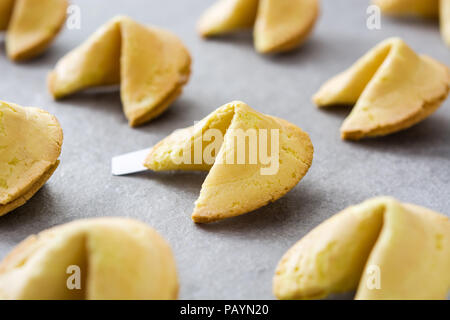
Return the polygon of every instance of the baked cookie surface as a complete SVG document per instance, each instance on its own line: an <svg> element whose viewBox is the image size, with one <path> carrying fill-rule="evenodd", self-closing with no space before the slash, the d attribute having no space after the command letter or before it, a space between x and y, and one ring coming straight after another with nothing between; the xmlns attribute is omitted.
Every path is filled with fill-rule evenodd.
<svg viewBox="0 0 450 320"><path fill-rule="evenodd" d="M128 218L96 218L76 221L55 227L29 237L20 243L0 264L0 298L18 300L83 300L134 299L138 300L155 299L177 299L178 283L175 262L170 247L160 235L146 224ZM78 284L69 278L76 267L80 270L78 287L70 287Z"/></svg>
<svg viewBox="0 0 450 320"><path fill-rule="evenodd" d="M45 111L35 108L26 108L10 103L0 101L0 215L4 215L22 205L28 200L45 184L59 164L58 158L61 151L63 136L62 130L56 118Z"/></svg>
<svg viewBox="0 0 450 320"><path fill-rule="evenodd" d="M440 3L439 15L440 19L440 27L443 40L446 42L447 46L450 46L450 1L448 0L441 0Z"/></svg>
<svg viewBox="0 0 450 320"><path fill-rule="evenodd" d="M147 122L156 117L166 110L177 97L181 94L183 85L187 83L190 75L190 68L191 60L188 52L178 37L168 31L155 27L148 27L140 24L127 17L119 16L105 24L80 46L69 53L58 62L55 68L49 75L48 81L49 89L56 100L87 88L117 84L121 85L121 96L124 112L131 126L136 126Z"/></svg>
<svg viewBox="0 0 450 320"><path fill-rule="evenodd" d="M374 4L380 7L381 11L387 15L396 16L417 16L427 18L440 18L441 34L443 39L449 47L450 45L450 0L373 0Z"/></svg>
<svg viewBox="0 0 450 320"><path fill-rule="evenodd" d="M383 13L396 16L397 15L417 15L425 17L437 17L439 13L439 4L440 0L373 0L371 1L381 9Z"/></svg>
<svg viewBox="0 0 450 320"><path fill-rule="evenodd" d="M65 21L68 1L64 0L0 0L0 30L6 30L6 49L9 59L18 61L30 59L40 54L46 50L55 37L59 32Z"/></svg>
<svg viewBox="0 0 450 320"><path fill-rule="evenodd" d="M201 170L210 172L204 182L192 216L194 222L205 223L237 216L257 209L280 198L295 186L307 172L312 162L313 154L313 146L308 135L298 127L284 120L257 112L244 103L237 101L222 106L194 126L176 131L153 147L144 164L148 168L155 171L176 170ZM273 150L271 161L262 160L261 155L268 154L267 150ZM221 139L214 139L210 143L210 132L216 132ZM200 141L204 141L199 152L195 152L195 147ZM251 141L259 144L257 150L251 147ZM186 154L191 161L180 161ZM267 141L267 149L261 146ZM246 135L245 140L236 140ZM211 152L214 143L215 152ZM210 161L204 161L210 155Z"/></svg>
<svg viewBox="0 0 450 320"><path fill-rule="evenodd" d="M304 42L311 32L319 15L319 5L317 0L220 0L206 11L199 21L198 26L199 33L205 37L215 36L232 32L238 30L250 28L254 26L254 42L256 50L261 53L271 53L289 51L299 46Z"/></svg>
<svg viewBox="0 0 450 320"><path fill-rule="evenodd" d="M354 105L353 109L341 127L341 134L343 139L355 140L367 137L382 136L408 128L424 119L434 112L446 98L450 89L450 73L448 67L425 55L419 56L402 40L398 38L390 38L380 43L361 58L350 68L326 82L312 98L318 107L325 107L335 105Z"/></svg>
<svg viewBox="0 0 450 320"><path fill-rule="evenodd" d="M391 197L381 197L368 200L358 205L347 208L319 225L293 246L283 257L278 265L273 281L274 294L280 299L314 299L323 298L333 293L340 293L356 290L356 299L370 300L399 299L446 299L450 286L450 223L448 217L419 206L399 202Z"/></svg>

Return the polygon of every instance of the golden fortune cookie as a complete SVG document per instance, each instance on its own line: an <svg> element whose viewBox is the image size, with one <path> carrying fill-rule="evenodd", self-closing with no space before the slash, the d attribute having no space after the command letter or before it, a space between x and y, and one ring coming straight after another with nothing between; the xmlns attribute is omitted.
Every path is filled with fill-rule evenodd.
<svg viewBox="0 0 450 320"><path fill-rule="evenodd" d="M157 232L145 224L131 219L123 218L99 218L79 220L52 228L31 236L20 243L0 264L0 299L19 300L126 300L177 299L178 283L174 257L168 244Z"/></svg>
<svg viewBox="0 0 450 320"><path fill-rule="evenodd" d="M26 108L10 103L0 101L0 216L5 214L23 205L46 183L58 166L63 138L63 132L56 118L43 110L30 107Z"/></svg>
<svg viewBox="0 0 450 320"><path fill-rule="evenodd" d="M299 46L304 42L311 32L319 15L319 5L318 0L220 0L207 10L201 18L198 24L199 33L204 37L210 37L229 33L243 29L248 29L254 27L254 44L257 51L261 53L268 53L283 52L291 50Z"/></svg>
<svg viewBox="0 0 450 320"><path fill-rule="evenodd" d="M40 54L46 50L55 37L59 32L65 21L68 4L68 0L0 0L0 31L6 31L6 51L9 58L16 61L24 60L32 58Z"/></svg>
<svg viewBox="0 0 450 320"><path fill-rule="evenodd" d="M170 106L182 92L182 87L189 80L191 59L187 50L178 37L167 31L154 27L144 26L127 17L120 16L113 19L100 28L86 41L80 46L73 50L60 60L48 78L49 90L56 100L84 89L92 87L120 84L121 96L124 112L131 126L136 126L149 121L158 116Z"/></svg>
<svg viewBox="0 0 450 320"><path fill-rule="evenodd" d="M368 200L358 205L349 207L322 223L298 242L284 255L277 268L273 281L274 294L280 299L314 299L323 298L333 293L340 293L357 290L355 299L368 300L385 300L396 299L400 300L421 299L446 299L450 286L450 222L448 217L425 208L411 204L401 203L391 197L381 197Z"/></svg>
<svg viewBox="0 0 450 320"><path fill-rule="evenodd" d="M439 4L440 0L372 0L373 4L377 5L383 13L396 16L400 16L415 15L425 17L437 17L439 13Z"/></svg>
<svg viewBox="0 0 450 320"><path fill-rule="evenodd" d="M450 46L450 0L373 0L374 4L380 7L381 11L387 15L396 16L418 16L428 18L440 18L441 31L442 37L446 44Z"/></svg>
<svg viewBox="0 0 450 320"><path fill-rule="evenodd" d="M440 21L441 33L443 38L447 45L448 46L450 46L450 0L440 0Z"/></svg>
<svg viewBox="0 0 450 320"><path fill-rule="evenodd" d="M337 105L354 105L350 114L345 120L341 128L341 134L343 139L357 140L363 138L387 135L410 127L426 118L439 108L448 95L450 82L450 73L448 67L425 55L418 56L403 40L397 38L390 38L380 43L361 58L350 68L334 77L325 83L314 96L313 100L317 106L322 107Z"/></svg>
<svg viewBox="0 0 450 320"><path fill-rule="evenodd" d="M313 156L313 146L307 133L296 126L282 119L262 114L252 109L243 102L235 101L222 106L194 126L176 131L153 147L144 164L149 169L156 171L179 170L192 170L209 171L203 185L192 216L193 221L199 223L207 223L248 213L280 198L293 188L306 174L312 162ZM271 155L269 159L263 158L266 154ZM212 138L214 131L217 135Z"/></svg>

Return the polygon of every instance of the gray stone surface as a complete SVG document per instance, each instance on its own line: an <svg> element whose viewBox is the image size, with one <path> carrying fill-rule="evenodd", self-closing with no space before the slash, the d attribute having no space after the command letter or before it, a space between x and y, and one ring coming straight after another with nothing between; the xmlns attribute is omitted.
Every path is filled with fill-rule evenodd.
<svg viewBox="0 0 450 320"><path fill-rule="evenodd" d="M428 21L382 19L382 30L370 31L366 28L366 9L369 1L353 0L322 0L322 13L312 37L301 49L291 53L269 57L258 55L253 49L251 35L204 41L195 32L195 21L211 1L201 0L104 0L90 1L78 0L82 13L81 30L64 30L45 55L28 63L14 64L7 60L2 47L0 54L0 99L24 105L39 106L56 115L60 121L65 135L60 166L46 186L25 205L0 219L0 255L4 256L11 248L28 235L59 224L82 218L104 216L128 216L147 222L159 231L171 244L175 252L181 284L180 299L272 299L271 282L275 265L287 249L316 225L347 206L376 195L389 195L450 214L450 101L427 120L406 131L385 138L355 143L340 141L339 128L349 110L345 108L327 111L318 110L311 102L311 96L326 79L347 67L378 42L390 36L401 36L415 49L450 64L449 50L440 39L437 22ZM112 156L151 146L177 128L191 125L221 105L235 99L243 100L259 111L290 120L309 133L315 147L314 161L310 171L294 190L278 201L251 214L208 225L195 225L189 217L206 174L192 173L146 173L124 177L113 177L110 173L110 161ZM119 93L79 94L59 102L53 101L46 89L46 75L60 57L81 42L98 27L116 14L126 14L141 22L162 26L177 33L189 48L194 60L192 77L181 98L160 118L140 128L129 128L122 112Z"/></svg>

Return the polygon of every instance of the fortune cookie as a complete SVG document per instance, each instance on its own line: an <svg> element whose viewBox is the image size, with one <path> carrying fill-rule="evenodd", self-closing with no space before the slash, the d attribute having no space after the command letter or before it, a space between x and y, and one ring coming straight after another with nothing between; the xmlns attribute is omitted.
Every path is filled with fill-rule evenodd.
<svg viewBox="0 0 450 320"><path fill-rule="evenodd" d="M136 126L144 123L156 117L166 110L177 97L181 94L183 85L189 80L191 59L187 50L178 37L167 31L154 27L143 26L127 17L120 16L111 20L94 33L88 40L61 59L50 74L48 79L49 89L56 100L86 88L106 85L121 84L121 96L124 112L131 126Z"/></svg>
<svg viewBox="0 0 450 320"><path fill-rule="evenodd" d="M0 31L6 30L6 50L9 58L16 61L29 59L34 57L45 51L63 26L66 16L66 12L68 5L68 0L0 0Z"/></svg>
<svg viewBox="0 0 450 320"><path fill-rule="evenodd" d="M10 103L0 101L0 216L9 212L24 204L40 189L51 176L59 164L58 158L61 151L63 136L62 130L56 118L45 111L35 108L26 108Z"/></svg>
<svg viewBox="0 0 450 320"><path fill-rule="evenodd" d="M450 46L450 0L373 0L374 4L380 7L381 11L387 15L396 16L418 16L428 18L439 18L441 26L441 33L445 42Z"/></svg>
<svg viewBox="0 0 450 320"><path fill-rule="evenodd" d="M447 45L448 46L450 46L450 0L440 0L440 19L441 33L443 38Z"/></svg>
<svg viewBox="0 0 450 320"><path fill-rule="evenodd" d="M194 170L209 171L195 206L192 218L196 223L206 223L240 215L257 209L280 198L295 186L307 172L312 162L313 154L313 146L308 135L296 126L284 120L257 112L244 103L236 101L222 106L192 127L176 131L153 147L143 165L154 171L177 170Z"/></svg>
<svg viewBox="0 0 450 320"><path fill-rule="evenodd" d="M291 248L284 256L277 267L273 282L274 294L280 299L310 299L323 298L332 293L339 293L356 290L356 299L384 300L389 299L445 299L450 288L450 222L448 217L425 208L410 204L401 203L390 197L381 197L368 200L358 205L347 208L319 225Z"/></svg>
<svg viewBox="0 0 450 320"><path fill-rule="evenodd" d="M355 140L368 137L387 135L410 127L426 118L436 110L446 98L449 92L450 76L449 68L426 55L419 56L403 41L398 38L390 38L380 43L361 58L350 68L329 80L323 85L313 98L314 102L320 107L324 107L332 105L354 105L353 109L341 127L342 138Z"/></svg>
<svg viewBox="0 0 450 320"><path fill-rule="evenodd" d="M58 226L29 237L20 243L0 264L0 299L21 300L122 300L177 299L178 283L174 257L168 244L158 233L144 223L124 218L100 218L80 220Z"/></svg>
<svg viewBox="0 0 450 320"><path fill-rule="evenodd" d="M200 34L205 37L209 37L229 33L237 30L250 28L254 26L254 43L257 51L263 53L269 53L289 51L301 45L306 39L313 29L319 13L319 5L318 0L220 0L207 10L201 18L198 24L198 29Z"/></svg>
<svg viewBox="0 0 450 320"><path fill-rule="evenodd" d="M400 16L415 15L425 17L437 17L439 13L439 0L372 0L374 4L381 8L383 13L396 16Z"/></svg>

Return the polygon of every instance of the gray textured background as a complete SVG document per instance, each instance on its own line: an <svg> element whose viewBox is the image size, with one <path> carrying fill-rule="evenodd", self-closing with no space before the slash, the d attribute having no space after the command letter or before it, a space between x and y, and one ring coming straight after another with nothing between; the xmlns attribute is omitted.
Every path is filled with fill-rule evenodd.
<svg viewBox="0 0 450 320"><path fill-rule="evenodd" d="M370 31L366 28L366 10L369 0L323 0L321 17L311 38L302 48L292 53L271 57L261 56L254 51L250 34L218 40L203 41L195 32L196 20L212 0L100 0L92 1L78 0L82 13L82 30L64 30L44 56L24 64L13 64L5 58L3 45L0 54L0 99L28 106L38 106L56 115L62 125L65 137L60 167L44 188L25 205L0 219L0 255L4 256L10 249L27 236L52 226L82 218L102 216L128 216L145 221L158 230L171 244L175 252L181 284L180 299L241 299L272 298L271 281L276 264L285 251L312 228L341 209L376 195L389 195L450 214L450 101L427 120L409 130L380 139L354 143L340 141L339 128L349 110L345 108L327 111L317 110L310 101L312 95L326 79L347 67L378 42L390 36L401 36L415 49L450 65L449 50L441 41L437 22L382 19L382 30ZM297 187L280 200L251 214L208 225L194 225L190 216L205 175L194 173L155 174L150 172L126 177L113 177L110 172L110 160L112 156L151 146L177 128L189 126L223 104L236 99L243 100L257 110L289 120L309 133L315 147L314 161L310 171ZM180 36L190 50L194 60L192 77L181 98L160 118L140 128L130 129L122 112L119 93L78 94L60 102L54 102L47 91L45 81L47 73L61 56L81 42L98 27L116 14L126 14L141 22L158 25L170 29Z"/></svg>

